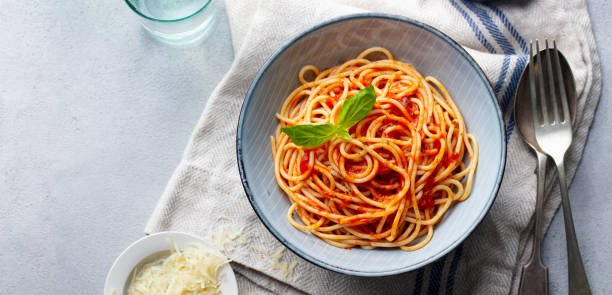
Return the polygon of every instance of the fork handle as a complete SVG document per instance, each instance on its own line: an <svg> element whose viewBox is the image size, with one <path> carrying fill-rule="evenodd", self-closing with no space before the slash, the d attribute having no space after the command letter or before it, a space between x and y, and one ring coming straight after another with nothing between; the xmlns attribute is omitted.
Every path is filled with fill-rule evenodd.
<svg viewBox="0 0 612 295"><path fill-rule="evenodd" d="M591 293L584 266L581 257L573 221L568 195L565 171L563 160L556 162L558 172L562 201L563 213L565 226L568 260L568 279L569 294L574 295L591 294Z"/></svg>

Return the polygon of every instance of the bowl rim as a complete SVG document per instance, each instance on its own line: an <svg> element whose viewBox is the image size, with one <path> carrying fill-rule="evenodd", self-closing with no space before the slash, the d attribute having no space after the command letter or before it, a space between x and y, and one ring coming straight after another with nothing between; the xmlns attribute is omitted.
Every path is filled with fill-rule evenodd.
<svg viewBox="0 0 612 295"><path fill-rule="evenodd" d="M249 202L257 216L269 232L280 242L291 251L300 257L309 262L325 269L344 274L367 277L375 277L395 275L418 269L436 261L444 256L454 249L468 237L482 221L490 209L498 194L505 170L507 151L507 139L505 135L505 124L499 103L494 93L491 83L482 69L470 54L456 41L444 33L429 25L407 17L382 13L358 13L338 17L319 23L300 33L285 43L269 57L265 64L260 69L250 85L242 105L237 126L236 139L236 154L241 182ZM373 272L357 271L335 266L303 252L283 237L264 216L262 211L255 201L247 179L242 156L242 134L245 112L251 100L255 88L261 78L275 60L284 52L297 41L313 32L330 25L344 21L365 18L373 18L399 21L419 27L437 36L450 45L462 55L476 71L488 90L489 96L497 107L495 112L498 120L502 140L501 149L501 157L498 171L494 186L483 211L478 215L476 219L462 235L444 249L427 259L412 265L389 270Z"/></svg>

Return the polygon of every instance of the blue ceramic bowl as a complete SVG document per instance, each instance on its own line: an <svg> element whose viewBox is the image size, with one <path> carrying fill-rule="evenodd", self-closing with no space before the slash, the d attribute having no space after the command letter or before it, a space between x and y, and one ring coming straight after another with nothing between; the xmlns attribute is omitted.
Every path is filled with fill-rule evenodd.
<svg viewBox="0 0 612 295"><path fill-rule="evenodd" d="M381 276L401 273L416 269L437 260L457 246L470 234L483 218L491 206L499 187L505 163L506 145L501 112L488 80L474 60L452 39L433 28L408 18L379 14L359 14L339 18L318 25L299 35L279 49L262 68L251 85L243 105L237 128L237 154L240 174L245 191L254 210L264 224L277 239L302 258L327 269L347 274L365 276ZM299 85L297 78L300 68L309 63L324 68L336 65L372 46L382 46L390 50L396 59L413 64L421 74L434 76L444 83L463 114L469 132L475 135L480 144L480 157L471 194L466 201L455 204L436 228L432 239L424 248L411 252L395 249L382 249L366 250L357 248L349 251L331 246L311 234L300 231L291 226L284 218L291 202L275 181L269 138L273 134L278 123L275 115L290 92Z"/></svg>

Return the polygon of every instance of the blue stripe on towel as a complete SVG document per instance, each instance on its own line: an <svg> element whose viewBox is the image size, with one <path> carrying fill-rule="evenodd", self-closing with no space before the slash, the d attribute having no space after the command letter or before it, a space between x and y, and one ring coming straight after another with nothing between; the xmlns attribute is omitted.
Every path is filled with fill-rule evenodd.
<svg viewBox="0 0 612 295"><path fill-rule="evenodd" d="M518 32L500 9L492 5L485 5L489 8L498 16L506 28L515 39L518 43L523 53L527 53L528 49L526 45L526 41L524 39Z"/></svg>
<svg viewBox="0 0 612 295"><path fill-rule="evenodd" d="M421 294L424 276L424 268L422 268L418 270L417 275L415 281L414 289L412 294Z"/></svg>
<svg viewBox="0 0 612 295"><path fill-rule="evenodd" d="M499 27L493 21L485 9L478 5L465 0L461 0L463 4L475 14L490 34L506 55L504 59L501 72L498 80L494 87L499 96L506 78L510 62L510 55L514 55L517 53L511 43L502 33ZM500 100L500 105L504 113L508 113L508 107L511 102L517 87L519 78L526 63L526 57L520 56L515 64L510 81L510 82ZM501 10L492 5L486 6L499 18L506 28L515 39L519 45L523 53L527 52L526 42L522 36L521 36ZM514 129L515 122L513 114L510 114L509 120L506 129L506 137L508 141ZM450 1L465 18L470 16L453 0ZM476 34L479 41L480 37ZM491 53L495 52L489 49ZM472 24L475 21L471 20Z"/></svg>
<svg viewBox="0 0 612 295"><path fill-rule="evenodd" d="M502 11L498 8L492 5L486 5L494 14L498 16L506 28L514 38L517 42L521 48L522 54L517 62L513 73L511 79L510 83L506 90L505 96L507 101L513 96L515 92L518 85L518 81L523 70L527 62L527 56L528 50L525 39L521 36L508 19ZM506 130L506 137L508 141L514 129L515 125L515 120L513 112L510 116L508 124Z"/></svg>
<svg viewBox="0 0 612 295"><path fill-rule="evenodd" d="M429 287L427 293L428 294L439 294L441 283L441 279L446 260L446 256L443 256L442 258L435 262L431 270L430 280Z"/></svg>
<svg viewBox="0 0 612 295"><path fill-rule="evenodd" d="M527 55L520 55L517 60L507 88L501 100L501 106L503 110L507 109L511 98L514 94L519 82L520 76L526 64L527 60Z"/></svg>
<svg viewBox="0 0 612 295"><path fill-rule="evenodd" d="M501 108L505 111L515 93L522 72L526 64L528 59L527 55L521 54L517 61L508 86L502 98L502 103ZM513 112L510 116L506 129L506 139L509 140L512 134L515 124L515 120Z"/></svg>
<svg viewBox="0 0 612 295"><path fill-rule="evenodd" d="M477 38L486 49L490 52L495 52L494 48L492 46L481 31L477 25L472 19L466 11L454 0L450 0L451 5L461 14L473 31Z"/></svg>
<svg viewBox="0 0 612 295"><path fill-rule="evenodd" d="M510 55L515 54L515 50L509 40L505 37L489 15L486 10L477 5L465 0L462 0L462 3L476 15L487 30L506 55Z"/></svg>
<svg viewBox="0 0 612 295"><path fill-rule="evenodd" d="M509 66L510 66L510 60L511 62L510 56L506 55L505 54L504 58L501 71L500 76L496 84L495 83L494 91L498 94L501 90L505 81Z"/></svg>
<svg viewBox="0 0 612 295"><path fill-rule="evenodd" d="M455 276L463 250L463 245L465 244L461 243L455 250L455 255L454 255L450 265L450 268L448 276L448 281L447 281L445 293L448 295L452 295L454 291L454 284Z"/></svg>
<svg viewBox="0 0 612 295"><path fill-rule="evenodd" d="M499 96L505 80L510 61L510 55L514 55L516 53L510 42L501 32L499 28L495 24L485 9L466 0L462 0L465 6L477 15L477 16L488 31L493 37L495 41L499 44L505 54L501 72L499 79L495 86L495 90ZM512 88L512 91L516 86L512 87L510 84L501 99L500 104L504 113L507 112L509 103L511 98L510 92L508 90ZM516 74L517 69L520 65L517 63L515 66L513 76Z"/></svg>

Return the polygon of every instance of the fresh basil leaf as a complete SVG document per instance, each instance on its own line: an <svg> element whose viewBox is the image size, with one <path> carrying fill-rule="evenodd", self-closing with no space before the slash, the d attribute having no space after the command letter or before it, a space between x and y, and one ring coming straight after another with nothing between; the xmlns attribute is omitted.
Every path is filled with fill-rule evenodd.
<svg viewBox="0 0 612 295"><path fill-rule="evenodd" d="M336 135L340 138L350 141L352 138L347 129L342 128L338 128Z"/></svg>
<svg viewBox="0 0 612 295"><path fill-rule="evenodd" d="M349 128L358 122L366 116L367 116L373 107L376 101L376 97L374 89L372 85L360 90L358 93L352 96L345 100L341 109L340 110L338 120L338 125L343 128Z"/></svg>
<svg viewBox="0 0 612 295"><path fill-rule="evenodd" d="M373 86L370 85L347 99L340 110L338 121L337 125L327 123L325 124L307 124L281 128L281 131L288 135L295 145L309 148L318 146L330 140L336 136L345 140L351 140L352 138L347 130L366 116L372 109L376 101L376 97Z"/></svg>
<svg viewBox="0 0 612 295"><path fill-rule="evenodd" d="M298 125L291 127L285 127L281 128L281 131L288 135L290 138L296 145L310 148L311 147L316 147L332 139L336 134L338 130L338 126L331 124L328 123L324 124L310 124Z"/></svg>

